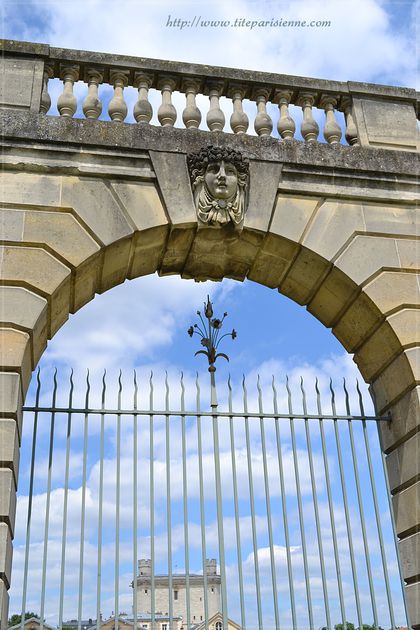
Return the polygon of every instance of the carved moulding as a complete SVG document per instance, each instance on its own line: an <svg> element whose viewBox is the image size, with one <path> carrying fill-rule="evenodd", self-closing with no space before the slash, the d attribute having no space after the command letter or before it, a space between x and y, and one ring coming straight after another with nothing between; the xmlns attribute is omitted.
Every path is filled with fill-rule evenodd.
<svg viewBox="0 0 420 630"><path fill-rule="evenodd" d="M237 231L242 230L247 205L249 181L249 162L241 153L233 149L210 145L197 152L187 156L187 161L192 187L199 227L230 227Z"/></svg>

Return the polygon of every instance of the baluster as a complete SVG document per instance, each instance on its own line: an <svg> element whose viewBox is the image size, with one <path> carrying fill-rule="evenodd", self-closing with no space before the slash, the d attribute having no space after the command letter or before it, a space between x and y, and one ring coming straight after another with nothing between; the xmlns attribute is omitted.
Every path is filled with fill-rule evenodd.
<svg viewBox="0 0 420 630"><path fill-rule="evenodd" d="M97 119L100 115L102 111L102 104L98 95L98 86L103 80L103 72L93 68L88 68L86 72L88 87L88 93L83 103L83 111L87 119Z"/></svg>
<svg viewBox="0 0 420 630"><path fill-rule="evenodd" d="M301 132L302 136L306 142L312 142L317 140L319 133L319 127L312 114L312 108L315 101L315 96L310 93L303 93L298 95L297 104L302 107L303 115L303 119L301 127Z"/></svg>
<svg viewBox="0 0 420 630"><path fill-rule="evenodd" d="M352 100L349 96L344 96L341 101L341 107L344 113L345 117L346 124L345 137L349 145L354 146L359 146L359 141L358 136L357 127L354 121L352 113Z"/></svg>
<svg viewBox="0 0 420 630"><path fill-rule="evenodd" d="M127 104L125 103L123 94L124 88L128 83L128 71L120 70L112 70L110 73L110 81L114 88L114 95L109 104L108 109L108 113L112 121L123 122L127 115L128 111Z"/></svg>
<svg viewBox="0 0 420 630"><path fill-rule="evenodd" d="M138 99L134 107L133 114L137 123L144 123L149 124L153 114L152 106L148 100L148 92L152 84L153 76L143 73L135 73L134 80L134 86L138 88Z"/></svg>
<svg viewBox="0 0 420 630"><path fill-rule="evenodd" d="M242 101L244 97L246 90L245 86L234 86L231 90L229 95L231 96L233 103L233 112L230 119L230 125L232 129L235 134L239 134L246 133L249 125L249 120L247 114L243 110L243 106Z"/></svg>
<svg viewBox="0 0 420 630"><path fill-rule="evenodd" d="M262 88L259 88L255 93L255 98L257 106L257 115L255 119L254 126L255 131L259 136L263 136L267 135L270 136L273 128L273 123L271 117L267 114L266 105L270 92L270 90Z"/></svg>
<svg viewBox="0 0 420 630"><path fill-rule="evenodd" d="M324 137L326 141L330 144L339 144L342 134L341 128L335 118L334 109L337 105L337 100L334 96L328 95L322 95L320 102L321 107L323 107L325 111L326 116L326 120L324 128Z"/></svg>
<svg viewBox="0 0 420 630"><path fill-rule="evenodd" d="M213 83L209 85L209 92L210 108L206 118L207 124L210 131L222 131L224 127L225 123L225 116L223 112L220 107L219 99L221 94L222 88L222 84L218 83Z"/></svg>
<svg viewBox="0 0 420 630"><path fill-rule="evenodd" d="M276 98L279 102L280 117L278 122L277 127L279 134L283 140L288 140L293 139L295 133L296 127L295 123L292 117L290 116L288 108L292 97L292 91L283 90L276 93Z"/></svg>
<svg viewBox="0 0 420 630"><path fill-rule="evenodd" d="M64 66L61 66L61 71L60 75L64 85L62 94L59 97L57 101L57 107L61 116L66 117L73 117L77 109L77 99L73 92L74 82L78 81L79 77L79 66L71 65Z"/></svg>
<svg viewBox="0 0 420 630"><path fill-rule="evenodd" d="M182 118L186 128L198 128L201 122L202 117L199 109L196 104L196 96L199 90L200 85L198 81L188 79L183 82L183 90L186 96L186 106L182 114Z"/></svg>
<svg viewBox="0 0 420 630"><path fill-rule="evenodd" d="M159 80L158 85L158 89L160 89L162 94L162 103L159 108L158 113L158 120L162 126L174 126L177 118L177 113L175 108L171 101L172 93L176 85L176 79L165 77Z"/></svg>
<svg viewBox="0 0 420 630"><path fill-rule="evenodd" d="M51 106L51 98L48 92L48 80L54 76L54 71L52 66L46 63L44 67L43 80L43 88L41 96L40 109L40 113L46 114L49 110Z"/></svg>

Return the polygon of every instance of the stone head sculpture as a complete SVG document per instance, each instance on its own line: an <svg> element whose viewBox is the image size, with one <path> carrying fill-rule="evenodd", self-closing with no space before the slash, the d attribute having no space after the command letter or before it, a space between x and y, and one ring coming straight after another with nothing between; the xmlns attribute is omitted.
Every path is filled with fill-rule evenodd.
<svg viewBox="0 0 420 630"><path fill-rule="evenodd" d="M246 209L249 174L249 162L237 151L223 147L216 147L211 145L187 157L187 161L191 180L193 193L199 222L202 226L231 226L237 230L241 230Z"/></svg>

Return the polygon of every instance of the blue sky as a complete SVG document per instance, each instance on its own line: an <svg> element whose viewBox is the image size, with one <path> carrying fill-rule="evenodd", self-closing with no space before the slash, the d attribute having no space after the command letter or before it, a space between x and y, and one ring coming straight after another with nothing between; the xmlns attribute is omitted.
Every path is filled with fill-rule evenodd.
<svg viewBox="0 0 420 630"><path fill-rule="evenodd" d="M315 0L288 2L212 1L199 11L203 19L271 19L329 19L332 23L329 29L233 29L228 32L220 28L185 30L166 27L168 18L192 19L199 9L195 3L162 0L155 2L92 0L10 2L6 0L1 7L3 37L46 43L55 46L211 64L341 80L364 81L415 87L417 50L415 3L408 1L355 0L338 2ZM70 365L79 373L90 367L93 380L99 381L103 367L108 369L113 395L118 368L124 367L128 380L131 369L136 367L144 378L152 368L160 380L159 395L163 392L162 375L167 369L175 389L181 369L191 389L197 368L205 375L203 359L192 357L198 345L186 335L186 330L209 292L218 311L228 311L227 327L234 326L238 333L236 341L226 340L225 349L231 357L230 365L221 365L218 374L223 383L230 371L237 388L244 372L253 388L251 399L255 402L255 383L258 372L267 389L273 372L281 382L287 371L296 386L301 373L310 384L318 374L325 394L328 374L339 384L343 375L352 382L358 376L356 367L334 336L302 308L274 291L250 282L195 283L177 278L146 277L128 282L98 297L70 319L55 337L41 361L44 378L48 380L55 365L67 376ZM42 507L45 503L45 446L40 446L39 483L37 490L38 508L34 524L35 540L42 541ZM23 531L19 524L15 550L15 574L21 576ZM54 479L53 503L58 512L62 503L62 471ZM80 473L80 436L75 428L74 469ZM21 478L23 487L27 484L28 464L24 457L30 443L24 442ZM93 441L90 472L92 493L95 486L95 445ZM245 545L245 568L253 563L249 537ZM58 539L48 554L52 564L61 551ZM108 455L112 472L115 442L111 431ZM63 436L58 432L57 461L64 452ZM76 473L71 482L75 497L80 487L80 475ZM266 561L267 541L263 534L259 553ZM12 605L18 610L18 593L12 595ZM23 493L19 506L23 516L26 500ZM343 514L337 498L337 513L342 525ZM124 574L121 588L127 590L128 577ZM237 616L237 598L234 594L233 612ZM112 607L112 597L104 610L108 614ZM66 395L64 383L60 380L63 401ZM386 503L380 506L386 522ZM93 506L90 526L94 529L94 510ZM34 563L41 547L34 548ZM94 616L94 611L86 609L87 616ZM76 395L83 396L81 384ZM58 517L56 532L61 531ZM72 553L77 556L76 541ZM279 545L279 556L285 550Z"/></svg>

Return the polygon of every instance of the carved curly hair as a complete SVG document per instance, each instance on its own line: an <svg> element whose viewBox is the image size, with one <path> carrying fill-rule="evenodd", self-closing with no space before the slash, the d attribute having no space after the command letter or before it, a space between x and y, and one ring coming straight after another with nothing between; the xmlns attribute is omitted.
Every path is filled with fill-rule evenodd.
<svg viewBox="0 0 420 630"><path fill-rule="evenodd" d="M217 162L223 161L231 163L236 167L240 181L243 185L247 181L249 174L249 161L239 151L225 147L217 147L213 145L201 148L200 151L187 155L187 163L191 179L193 183L199 177L203 177L208 165Z"/></svg>

